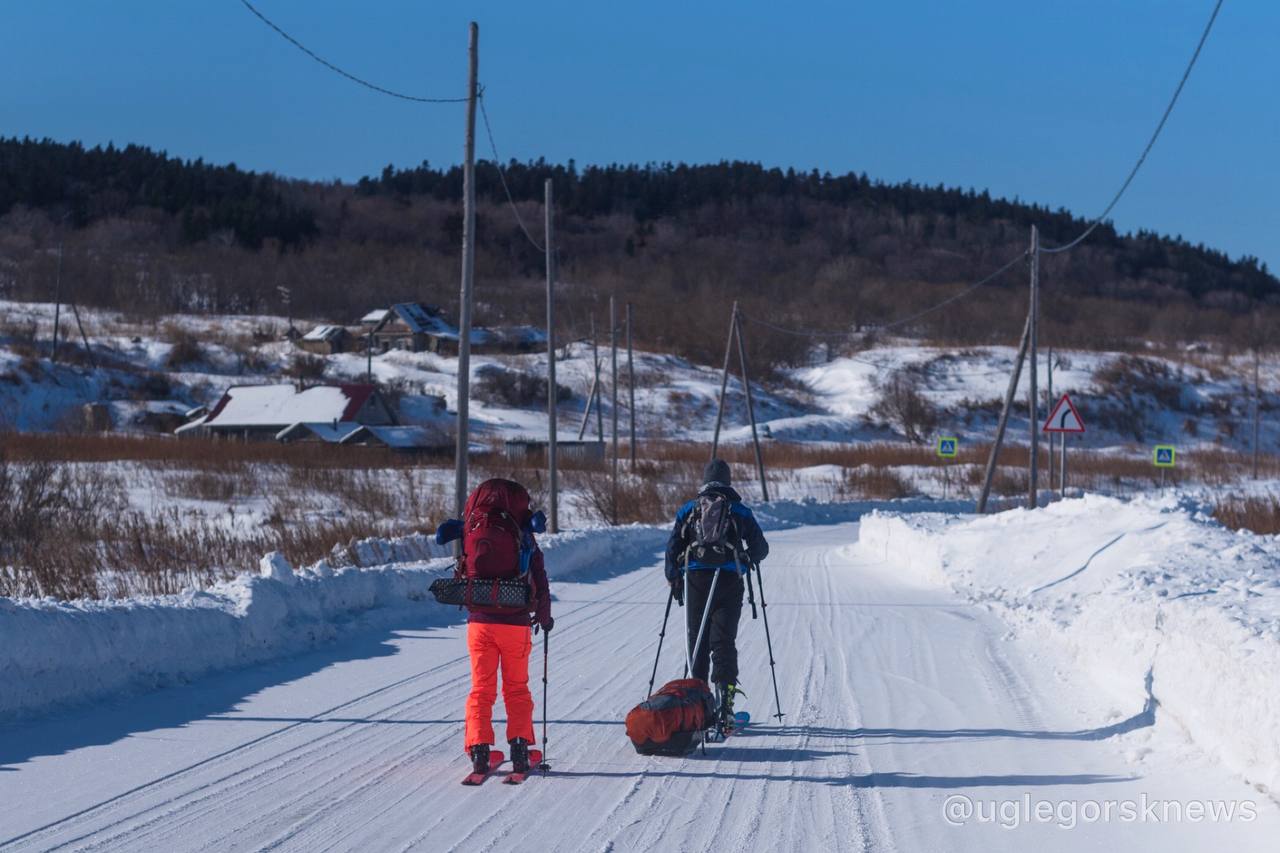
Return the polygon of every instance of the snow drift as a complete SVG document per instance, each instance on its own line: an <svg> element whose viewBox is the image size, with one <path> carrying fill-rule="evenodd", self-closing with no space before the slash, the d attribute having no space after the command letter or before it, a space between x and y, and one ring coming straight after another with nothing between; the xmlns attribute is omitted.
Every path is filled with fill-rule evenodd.
<svg viewBox="0 0 1280 853"><path fill-rule="evenodd" d="M208 589L175 595L110 601L0 600L0 719L25 715L121 692L137 692L190 681L212 672L247 666L303 652L355 631L389 627L409 619L447 624L461 619L459 611L436 604L427 590L433 580L451 571L450 551L428 536L418 534L392 539L365 539L342 549L343 559L354 565L334 568L327 560L296 571L279 553L264 556L258 575L246 574ZM627 527L578 530L540 537L550 578L593 582L658 561L668 532L666 527L636 525ZM963 505L926 501L823 503L812 501L779 501L755 506L760 521L766 530L855 520L875 508L961 510Z"/></svg>
<svg viewBox="0 0 1280 853"><path fill-rule="evenodd" d="M1280 672L1280 538L1226 530L1186 497L1140 498L1128 502L1090 495L1033 512L1017 510L986 517L874 513L863 519L858 546L866 554L895 564L919 581L948 585L967 598L998 611L1020 636L1066 652L1073 664L1088 671L1128 705L1145 698L1147 678L1161 718L1179 724L1198 745L1275 798L1280 792L1280 708L1274 700L1276 674Z"/></svg>
<svg viewBox="0 0 1280 853"><path fill-rule="evenodd" d="M135 692L186 682L211 672L255 664L308 650L350 632L390 626L409 618L427 617L444 625L461 619L459 611L436 604L427 591L432 580L450 572L452 561L426 536L389 540L365 540L350 548L360 566L334 569L325 561L296 572L279 553L264 556L259 575L245 574L205 591L119 601L0 600L0 719L21 716L122 692ZM550 576L586 580L611 575L654 560L665 539L665 531L650 525L551 534L541 538Z"/></svg>

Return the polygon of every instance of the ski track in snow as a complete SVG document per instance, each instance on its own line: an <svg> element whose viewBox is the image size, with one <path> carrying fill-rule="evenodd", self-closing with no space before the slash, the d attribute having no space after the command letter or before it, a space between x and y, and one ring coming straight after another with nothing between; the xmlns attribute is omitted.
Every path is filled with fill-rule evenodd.
<svg viewBox="0 0 1280 853"><path fill-rule="evenodd" d="M183 725L145 726L111 742L84 744L74 730L93 723L93 710L34 724L40 743L64 744L0 771L0 850L306 850L488 851L517 848L571 850L1072 850L1094 846L1163 850L1266 849L1280 826L1280 809L1226 772L1175 743L1171 757L1130 764L1118 739L1101 736L1107 720L1083 729L1069 697L1081 684L1060 684L1009 641L1000 619L942 589L921 586L844 548L858 536L854 523L776 532L764 575L784 719L776 721L763 625L745 606L739 644L751 726L728 741L683 759L638 757L625 737L622 720L645 691L667 591L656 566L593 583L555 583L558 627L551 637L550 773L511 789L494 776L481 789L462 788L461 718L470 678L461 627L399 630L386 638L379 656L333 657L309 672L263 687L257 680L225 711L193 714ZM953 793L998 800L1135 798L1141 793L1159 797L1253 799L1261 813L1251 824L1079 824L1071 831L1050 825L947 824L941 805ZM682 672L682 610L674 607L657 683ZM122 702L128 707L187 701L196 684ZM541 642L530 661L530 681L541 716ZM28 735L22 725L0 730L0 753ZM243 672L214 677L233 686Z"/></svg>

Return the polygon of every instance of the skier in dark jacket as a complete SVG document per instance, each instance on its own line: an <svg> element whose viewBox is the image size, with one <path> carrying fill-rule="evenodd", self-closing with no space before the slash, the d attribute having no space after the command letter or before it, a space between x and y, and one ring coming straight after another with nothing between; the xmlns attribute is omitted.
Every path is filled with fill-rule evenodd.
<svg viewBox="0 0 1280 853"><path fill-rule="evenodd" d="M751 564L757 564L768 555L769 547L753 514L731 486L730 469L726 462L716 458L706 466L698 496L687 503L678 511L666 551L665 574L677 602L688 606L688 649L698 648L692 664L691 676L705 681L714 661L711 681L720 699L722 722L732 721L734 695L739 692L736 637L745 591L744 578ZM700 541L710 523L724 509L728 510L724 545ZM698 633L714 581L715 588L704 634L699 645Z"/></svg>

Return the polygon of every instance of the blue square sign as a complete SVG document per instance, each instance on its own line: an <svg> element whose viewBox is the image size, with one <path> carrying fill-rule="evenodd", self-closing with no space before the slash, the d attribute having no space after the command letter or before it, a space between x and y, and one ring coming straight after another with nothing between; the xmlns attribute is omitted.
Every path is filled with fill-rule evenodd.
<svg viewBox="0 0 1280 853"><path fill-rule="evenodd" d="M1168 445L1159 445L1154 448L1154 466L1162 468L1170 468L1175 467L1176 457L1176 450L1174 446Z"/></svg>
<svg viewBox="0 0 1280 853"><path fill-rule="evenodd" d="M938 440L937 453L938 456L945 459L955 458L958 454L958 439L954 437L943 437Z"/></svg>

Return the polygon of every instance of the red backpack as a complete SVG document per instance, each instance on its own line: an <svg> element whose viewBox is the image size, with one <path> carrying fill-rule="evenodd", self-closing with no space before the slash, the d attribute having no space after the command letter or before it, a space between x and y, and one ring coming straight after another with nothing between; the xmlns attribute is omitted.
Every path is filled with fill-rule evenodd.
<svg viewBox="0 0 1280 853"><path fill-rule="evenodd" d="M482 482L469 497L464 508L462 556L459 562L457 576L468 579L468 605L473 610L501 613L517 612L523 610L534 611L536 603L532 584L528 584L528 607L499 604L500 594L497 584L493 585L492 595L481 581L518 580L527 582L528 560L532 553L532 538L525 530L531 519L530 496L524 487L513 481L495 478Z"/></svg>

